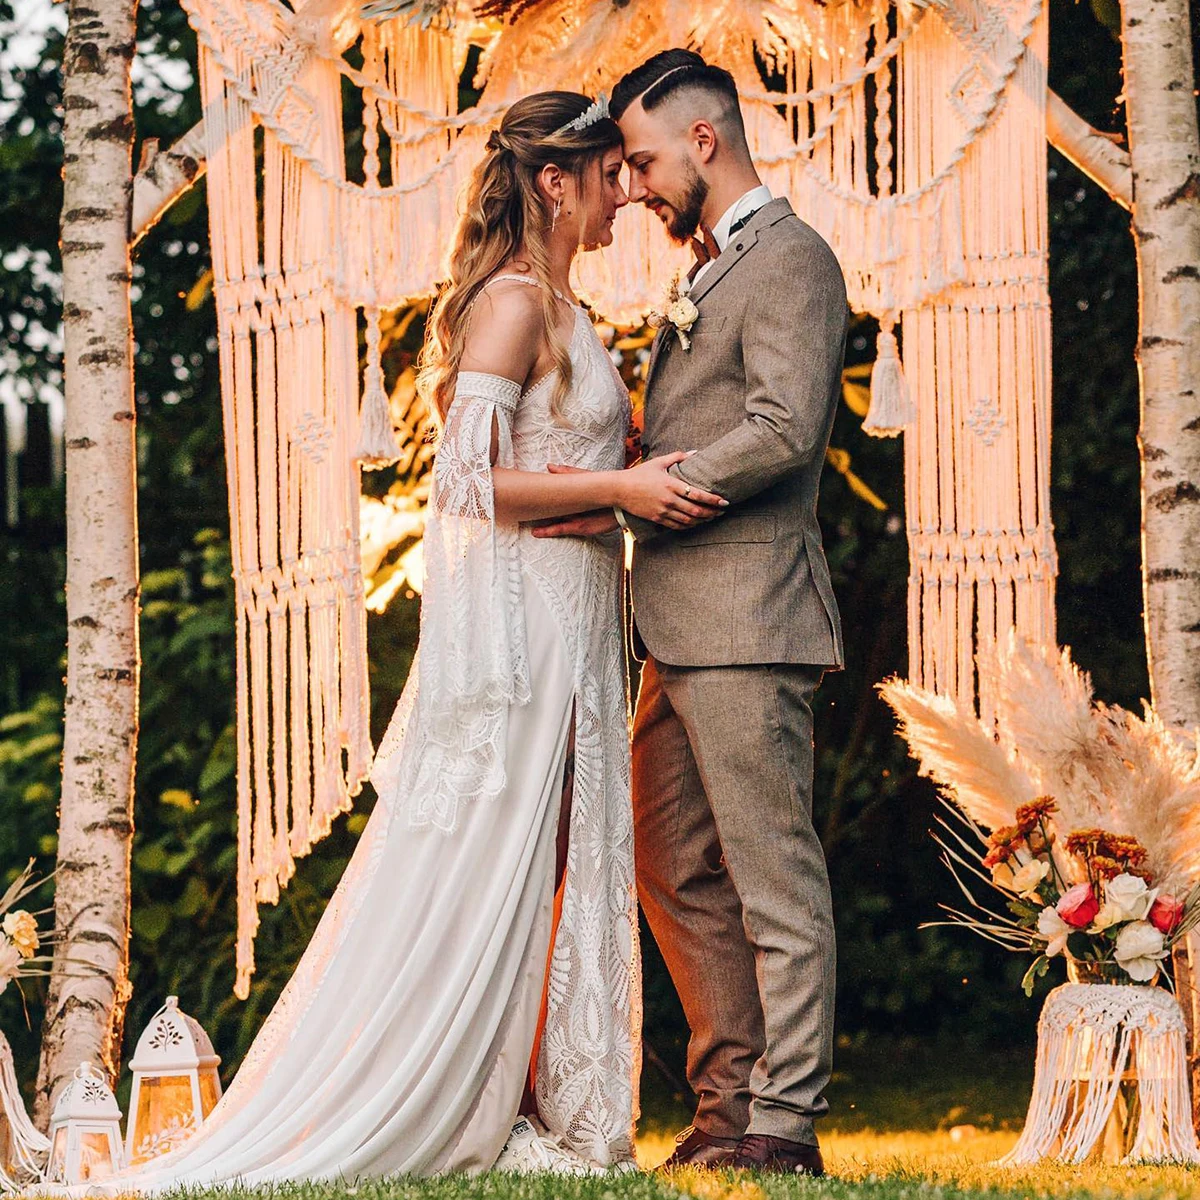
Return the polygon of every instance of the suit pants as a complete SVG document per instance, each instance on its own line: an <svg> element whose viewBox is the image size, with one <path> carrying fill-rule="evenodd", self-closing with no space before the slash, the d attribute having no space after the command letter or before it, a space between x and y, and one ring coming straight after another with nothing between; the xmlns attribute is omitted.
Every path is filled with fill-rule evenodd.
<svg viewBox="0 0 1200 1200"><path fill-rule="evenodd" d="M739 1137L748 1131L815 1145L814 1119L828 1110L822 1093L831 1075L835 960L832 908L825 858L812 821L813 744L811 700L824 670L817 666L778 664L680 668L649 660L645 664L634 726L633 763L637 880L640 901L681 999L691 1032L686 1075L699 1100L694 1124L712 1136Z"/></svg>

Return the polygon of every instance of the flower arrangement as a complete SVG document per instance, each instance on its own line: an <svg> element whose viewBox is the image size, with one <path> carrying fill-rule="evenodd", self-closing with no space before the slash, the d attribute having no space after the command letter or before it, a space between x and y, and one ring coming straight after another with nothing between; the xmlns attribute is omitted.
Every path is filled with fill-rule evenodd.
<svg viewBox="0 0 1200 1200"><path fill-rule="evenodd" d="M1154 880L1144 865L1149 854L1136 838L1099 829L1075 830L1060 843L1055 826L1056 803L1045 795L1016 809L1017 824L994 831L986 840L987 851L982 859L993 887L1007 898L1010 918L996 916L1019 936L1024 933L1036 955L1023 986L1031 994L1034 978L1045 973L1050 959L1062 953L1081 964L1101 964L1114 968L1103 974L1145 984L1153 980L1174 943L1200 921L1200 883L1182 899L1153 886Z"/></svg>
<svg viewBox="0 0 1200 1200"><path fill-rule="evenodd" d="M41 934L38 929L37 918L51 909L43 909L32 912L16 906L50 877L34 879L32 859L0 898L0 994L4 991L10 981L24 977L48 974L51 956L38 954L39 949L56 941L55 934Z"/></svg>
<svg viewBox="0 0 1200 1200"><path fill-rule="evenodd" d="M1065 956L1082 976L1137 983L1153 982L1175 943L1200 923L1200 761L1195 738L1168 728L1148 705L1143 716L1093 701L1089 678L1072 664L1068 652L1039 651L1011 636L999 652L979 667L995 711L994 728L950 700L893 678L880 686L923 773L936 781L956 824L939 817L938 845L969 907L941 906L950 920L931 924L960 924L1008 948L1035 956L1022 984L1027 995L1055 957ZM976 900L972 876L1003 896L1003 913Z"/></svg>
<svg viewBox="0 0 1200 1200"><path fill-rule="evenodd" d="M667 294L664 309L652 311L647 317L647 325L657 330L670 326L674 328L682 347L686 351L690 349L690 332L700 315L697 306L682 290L678 273L673 280Z"/></svg>

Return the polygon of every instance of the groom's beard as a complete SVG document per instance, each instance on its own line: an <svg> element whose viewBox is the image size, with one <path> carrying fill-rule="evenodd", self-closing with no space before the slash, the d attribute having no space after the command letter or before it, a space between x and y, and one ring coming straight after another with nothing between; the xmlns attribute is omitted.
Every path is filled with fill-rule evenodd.
<svg viewBox="0 0 1200 1200"><path fill-rule="evenodd" d="M682 196L678 203L669 201L671 215L666 224L668 235L678 244L686 244L696 233L700 225L703 208L709 193L709 186L690 161L685 159L685 170L687 177L684 184Z"/></svg>

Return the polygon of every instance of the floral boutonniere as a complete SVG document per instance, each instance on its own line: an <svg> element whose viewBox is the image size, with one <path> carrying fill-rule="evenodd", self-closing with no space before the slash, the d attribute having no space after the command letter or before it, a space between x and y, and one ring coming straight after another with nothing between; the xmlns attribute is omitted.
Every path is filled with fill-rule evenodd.
<svg viewBox="0 0 1200 1200"><path fill-rule="evenodd" d="M689 334L699 316L699 312L694 302L681 291L679 274L673 280L667 294L664 309L652 311L647 318L647 323L656 330L672 326L679 338L682 348L686 351L690 348L691 340Z"/></svg>

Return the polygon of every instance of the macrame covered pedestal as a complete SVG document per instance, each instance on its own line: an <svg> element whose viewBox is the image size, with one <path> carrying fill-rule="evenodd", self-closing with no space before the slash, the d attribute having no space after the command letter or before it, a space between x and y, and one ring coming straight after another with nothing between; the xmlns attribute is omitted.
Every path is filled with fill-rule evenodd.
<svg viewBox="0 0 1200 1200"><path fill-rule="evenodd" d="M1047 998L1039 1023L1035 1081L1025 1126L1016 1147L1000 1161L1002 1165L1025 1165L1047 1158L1078 1164L1095 1155L1127 1163L1164 1162L1200 1163L1200 1149L1191 1122L1184 1017L1174 996L1161 988L1124 985L1068 984L1056 988ZM1131 1102L1121 1102L1124 1088Z"/></svg>

